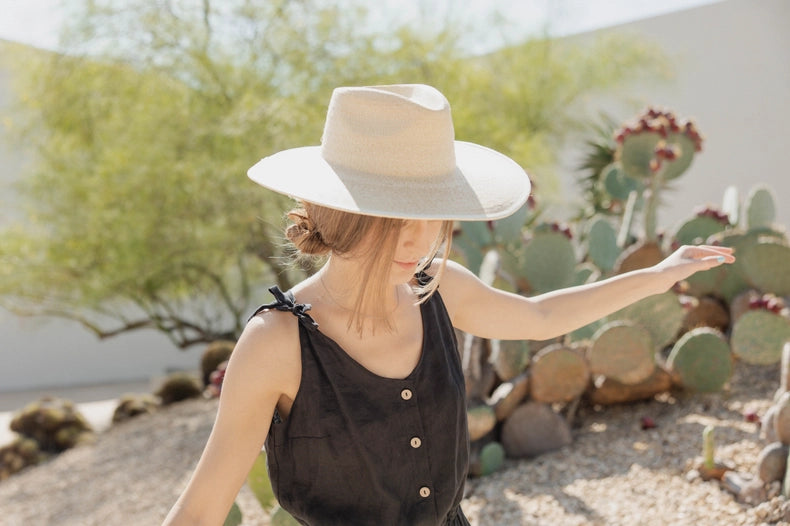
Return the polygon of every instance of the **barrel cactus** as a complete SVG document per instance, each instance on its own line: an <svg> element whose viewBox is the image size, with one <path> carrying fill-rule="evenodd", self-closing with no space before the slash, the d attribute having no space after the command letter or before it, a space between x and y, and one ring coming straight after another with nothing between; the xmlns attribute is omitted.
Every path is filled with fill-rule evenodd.
<svg viewBox="0 0 790 526"><path fill-rule="evenodd" d="M162 405L166 405L201 396L203 390L201 382L198 378L189 373L180 372L170 374L155 393L161 400Z"/></svg>
<svg viewBox="0 0 790 526"><path fill-rule="evenodd" d="M211 373L215 371L221 363L228 361L235 346L235 342L227 340L218 340L209 344L203 352L201 356L200 366L201 372L201 377L204 388L211 384L210 377Z"/></svg>
<svg viewBox="0 0 790 526"><path fill-rule="evenodd" d="M25 437L35 440L41 450L45 452L58 453L90 440L93 436L93 430L88 422L71 401L52 397L45 397L37 401L29 404L13 416L10 425L11 430Z"/></svg>
<svg viewBox="0 0 790 526"><path fill-rule="evenodd" d="M36 465L45 459L46 455L41 451L37 442L31 438L20 436L10 443L0 448L0 481L5 479L29 466Z"/></svg>

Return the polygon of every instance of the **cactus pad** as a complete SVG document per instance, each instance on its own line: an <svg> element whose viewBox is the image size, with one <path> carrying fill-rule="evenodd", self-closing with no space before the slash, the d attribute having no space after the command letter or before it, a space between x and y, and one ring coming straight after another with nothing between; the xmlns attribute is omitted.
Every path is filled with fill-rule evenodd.
<svg viewBox="0 0 790 526"><path fill-rule="evenodd" d="M527 341L521 340L490 340L491 344L491 352L490 361L496 373L500 380L505 381L513 379L525 370L530 360L530 349Z"/></svg>
<svg viewBox="0 0 790 526"><path fill-rule="evenodd" d="M636 384L648 378L655 368L654 348L650 333L644 328L625 321L617 321L605 324L594 336L592 344L587 353L587 359L592 375L601 375L624 384Z"/></svg>
<svg viewBox="0 0 790 526"><path fill-rule="evenodd" d="M731 376L733 371L733 361L729 345L719 331L708 327L699 327L684 334L675 344L667 360L667 366L679 377L682 384L687 389L700 392L714 392L719 390L724 386Z"/></svg>
<svg viewBox="0 0 790 526"><path fill-rule="evenodd" d="M656 148L662 140L668 144L677 146L679 150L677 159L664 161L663 180L670 180L679 176L691 165L695 152L695 146L694 142L681 133L669 133L665 140L659 133L651 132L643 132L630 135L623 140L620 152L620 161L625 172L630 176L647 178L652 177L651 162L655 157Z"/></svg>
<svg viewBox="0 0 790 526"><path fill-rule="evenodd" d="M681 225L674 234L674 239L680 245L689 244L702 244L712 235L720 232L725 229L725 225L713 218L705 216L699 216L688 220Z"/></svg>
<svg viewBox="0 0 790 526"><path fill-rule="evenodd" d="M596 217L589 223L587 235L588 245L588 253L591 260L597 267L606 272L612 270L617 259L621 251L617 243L617 233L609 221L601 217Z"/></svg>
<svg viewBox="0 0 790 526"><path fill-rule="evenodd" d="M524 276L530 287L530 292L536 294L555 290L569 286L572 282L575 273L576 259L574 248L570 240L563 233L553 232L545 232L536 235L524 246L521 261L522 266L519 275Z"/></svg>
<svg viewBox="0 0 790 526"><path fill-rule="evenodd" d="M739 259L747 281L753 286L763 292L768 292L783 296L790 296L790 250L790 246L774 242L759 242L751 245L748 249L737 255Z"/></svg>
<svg viewBox="0 0 790 526"><path fill-rule="evenodd" d="M620 167L617 163L614 163L602 171L603 185L607 192L616 199L622 201L626 201L633 190L640 193L644 190L644 184L639 180L629 176Z"/></svg>
<svg viewBox="0 0 790 526"><path fill-rule="evenodd" d="M554 344L544 348L536 354L530 367L531 380L530 385L531 398L536 401L551 403L561 403L570 401L582 394L589 384L590 378L590 371L583 354L561 344Z"/></svg>
<svg viewBox="0 0 790 526"><path fill-rule="evenodd" d="M759 309L745 312L733 325L730 340L733 352L737 357L747 363L763 365L777 364L781 361L782 348L785 342L790 341L790 320L777 314L764 310Z"/></svg>
<svg viewBox="0 0 790 526"><path fill-rule="evenodd" d="M752 189L747 197L746 208L745 212L747 225L748 229L770 228L775 220L776 212L775 199L773 193L768 187L760 185Z"/></svg>
<svg viewBox="0 0 790 526"><path fill-rule="evenodd" d="M682 306L677 295L672 291L647 297L620 310L607 317L608 320L628 320L647 329L651 336L653 342L659 350L674 341L678 332L682 326L685 315L685 311Z"/></svg>

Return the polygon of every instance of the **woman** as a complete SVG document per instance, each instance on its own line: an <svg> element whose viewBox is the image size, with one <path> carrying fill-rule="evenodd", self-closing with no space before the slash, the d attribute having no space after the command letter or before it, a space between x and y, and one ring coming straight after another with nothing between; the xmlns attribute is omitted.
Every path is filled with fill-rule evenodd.
<svg viewBox="0 0 790 526"><path fill-rule="evenodd" d="M527 200L530 187L527 175L510 158L478 145L455 141L449 104L439 91L421 84L338 89L332 94L321 146L290 149L264 159L251 168L248 175L259 184L297 199L301 205L291 212L287 236L304 255L329 255L324 267L286 293L272 287L275 301L258 310L244 329L228 366L214 428L191 480L164 524L221 524L265 440L275 497L304 525L468 525L460 506L468 461L464 384L453 327L485 338L545 340L576 329L651 294L663 292L692 273L735 261L730 249L723 247L682 247L658 265L594 283L528 298L488 287L464 267L447 259L453 220L494 220L511 214Z"/></svg>

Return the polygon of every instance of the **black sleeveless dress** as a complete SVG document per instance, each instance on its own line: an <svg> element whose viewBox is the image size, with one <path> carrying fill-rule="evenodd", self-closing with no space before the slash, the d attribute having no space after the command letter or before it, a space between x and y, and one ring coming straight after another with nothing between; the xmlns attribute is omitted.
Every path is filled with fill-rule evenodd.
<svg viewBox="0 0 790 526"><path fill-rule="evenodd" d="M420 306L423 326L423 347L419 363L407 378L390 379L372 373L352 358L334 341L320 332L316 323L307 313L311 305L297 304L292 293L270 289L277 301L259 308L256 314L265 309L288 311L298 317L302 367L301 384L288 418L282 421L276 413L265 444L272 487L280 505L305 526L370 526L374 525L433 526L469 526L460 506L467 474L469 453L464 382L454 330L441 297L436 292Z"/></svg>

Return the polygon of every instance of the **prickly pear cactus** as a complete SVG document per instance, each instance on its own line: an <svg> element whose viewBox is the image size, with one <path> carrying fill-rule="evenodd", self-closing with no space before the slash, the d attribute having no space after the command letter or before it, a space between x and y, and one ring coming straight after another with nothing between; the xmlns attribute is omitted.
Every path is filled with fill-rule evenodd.
<svg viewBox="0 0 790 526"><path fill-rule="evenodd" d="M504 447L500 443L493 441L486 444L481 448L479 452L473 452L469 470L469 475L478 477L488 475L498 470L504 465L505 455Z"/></svg>
<svg viewBox="0 0 790 526"><path fill-rule="evenodd" d="M301 524L286 511L278 505L274 509L271 515L270 522L271 526L298 526Z"/></svg>
<svg viewBox="0 0 790 526"><path fill-rule="evenodd" d="M671 112L650 108L639 117L636 122L626 125L617 132L616 139L618 146L616 155L626 173L633 177L649 178L661 170L663 180L668 181L681 175L690 165L696 152L701 150L702 138L693 122L688 120L680 120Z"/></svg>
<svg viewBox="0 0 790 526"><path fill-rule="evenodd" d="M613 163L603 170L601 174L603 185L607 192L614 198L624 202L628 199L631 192L636 192L641 194L644 190L644 184L642 180L636 179L628 175L617 163Z"/></svg>
<svg viewBox="0 0 790 526"><path fill-rule="evenodd" d="M577 262L574 248L569 238L561 232L549 231L536 231L531 239L525 244L517 262L519 268L506 268L511 275L521 276L526 280L531 294L537 294L563 288L569 286L573 281ZM503 258L503 266L507 267L513 264L513 261Z"/></svg>
<svg viewBox="0 0 790 526"><path fill-rule="evenodd" d="M491 340L491 352L490 361L499 379L503 381L507 381L513 379L524 371L529 363L530 359L530 350L528 342L523 340Z"/></svg>
<svg viewBox="0 0 790 526"><path fill-rule="evenodd" d="M760 185L751 189L746 201L746 226L751 230L765 228L771 228L775 220L776 212L775 198L772 190L766 186Z"/></svg>
<svg viewBox="0 0 790 526"><path fill-rule="evenodd" d="M234 502L222 526L241 526L243 519L241 510L236 502Z"/></svg>
<svg viewBox="0 0 790 526"><path fill-rule="evenodd" d="M718 330L707 327L698 327L684 334L674 345L667 360L667 365L679 378L684 388L699 392L714 392L720 390L731 377L733 370L733 361L730 348L723 336Z"/></svg>
<svg viewBox="0 0 790 526"><path fill-rule="evenodd" d="M608 316L606 320L628 320L647 329L656 348L661 349L674 341L683 323L685 316L685 311L677 295L672 291L647 297Z"/></svg>
<svg viewBox="0 0 790 526"><path fill-rule="evenodd" d="M493 247L494 241L492 229L488 223L480 221L466 221L461 223L461 229L453 234L452 247L461 254L468 269L474 273L478 274L483 261L483 257L487 250Z"/></svg>
<svg viewBox="0 0 790 526"><path fill-rule="evenodd" d="M757 242L738 255L746 280L754 287L764 292L769 292L784 296L790 296L790 250L790 246L782 243L770 241L766 242Z"/></svg>
<svg viewBox="0 0 790 526"><path fill-rule="evenodd" d="M733 353L744 362L752 364L767 365L779 363L781 359L782 347L785 342L790 341L790 321L785 316L762 309L755 309L746 312L740 316L733 326L730 338Z"/></svg>
<svg viewBox="0 0 790 526"><path fill-rule="evenodd" d="M678 246L686 244L703 244L710 236L723 231L729 226L729 220L727 215L710 207L707 207L697 211L696 215L679 226L673 236L673 242Z"/></svg>
<svg viewBox="0 0 790 526"><path fill-rule="evenodd" d="M588 254L592 262L599 268L605 272L611 271L621 252L621 250L617 243L617 233L611 223L603 217L595 217L588 223L587 230Z"/></svg>
<svg viewBox="0 0 790 526"><path fill-rule="evenodd" d="M592 376L602 376L626 384L636 384L648 378L655 368L654 351L654 345L649 332L645 329L630 322L622 321L616 321L607 324L594 335L591 345L587 352L587 358Z"/></svg>

